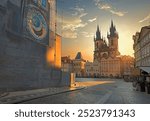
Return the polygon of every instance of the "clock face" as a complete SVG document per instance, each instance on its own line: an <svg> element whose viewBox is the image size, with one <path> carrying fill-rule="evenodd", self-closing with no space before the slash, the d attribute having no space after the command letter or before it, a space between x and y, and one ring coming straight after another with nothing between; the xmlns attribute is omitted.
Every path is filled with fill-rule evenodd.
<svg viewBox="0 0 150 121"><path fill-rule="evenodd" d="M48 32L48 26L44 17L41 13L41 12L35 9L36 8L31 8L28 10L27 17L27 27L28 31L32 34L32 36L38 40L42 40L43 39L47 36Z"/></svg>

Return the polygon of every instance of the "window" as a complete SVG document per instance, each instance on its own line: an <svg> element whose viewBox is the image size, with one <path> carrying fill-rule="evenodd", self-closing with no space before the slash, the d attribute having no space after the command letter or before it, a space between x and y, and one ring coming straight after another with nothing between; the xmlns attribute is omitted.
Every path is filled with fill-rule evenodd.
<svg viewBox="0 0 150 121"><path fill-rule="evenodd" d="M96 43L97 49L98 47L98 43Z"/></svg>

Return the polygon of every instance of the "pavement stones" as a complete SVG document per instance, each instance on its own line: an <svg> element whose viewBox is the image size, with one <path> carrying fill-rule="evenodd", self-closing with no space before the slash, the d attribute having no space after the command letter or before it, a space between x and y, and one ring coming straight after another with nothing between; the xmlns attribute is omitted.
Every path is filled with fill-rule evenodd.
<svg viewBox="0 0 150 121"><path fill-rule="evenodd" d="M40 98L49 96L59 94L68 92L73 91L84 89L86 87L70 87L72 88L68 87L57 87L59 88L54 88L38 89L34 90L20 91L14 92L4 93L0 95L0 104L17 104L31 100Z"/></svg>

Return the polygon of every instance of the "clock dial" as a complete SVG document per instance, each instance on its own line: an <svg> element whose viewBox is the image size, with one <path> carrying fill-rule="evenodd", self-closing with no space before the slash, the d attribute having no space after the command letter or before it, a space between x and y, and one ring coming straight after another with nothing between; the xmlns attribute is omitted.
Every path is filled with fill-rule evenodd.
<svg viewBox="0 0 150 121"><path fill-rule="evenodd" d="M27 27L29 31L37 40L41 40L41 39L45 38L48 32L48 26L44 17L41 13L41 12L35 9L36 8L31 8L28 10L27 19Z"/></svg>

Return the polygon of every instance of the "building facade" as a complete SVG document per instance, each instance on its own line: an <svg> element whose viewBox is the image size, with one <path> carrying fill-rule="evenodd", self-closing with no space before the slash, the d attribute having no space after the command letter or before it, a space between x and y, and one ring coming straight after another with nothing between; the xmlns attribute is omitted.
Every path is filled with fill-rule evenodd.
<svg viewBox="0 0 150 121"><path fill-rule="evenodd" d="M122 56L121 57L121 65L122 75L125 80L128 81L131 79L129 78L133 76L134 65L135 59L134 58L130 56L124 56L126 55Z"/></svg>
<svg viewBox="0 0 150 121"><path fill-rule="evenodd" d="M142 27L141 31L136 33L133 37L134 42L133 49L134 47L135 63L135 67L150 67L150 26L144 26L146 27Z"/></svg>
<svg viewBox="0 0 150 121"><path fill-rule="evenodd" d="M115 24L114 26L113 21L111 21L111 24L110 31L111 32L107 33L108 43L105 39L105 38L102 37L101 32L99 28L99 26L97 26L96 37L94 37L94 49L95 47L94 54L94 61L97 60L95 61L99 61L103 58L105 58L112 57L112 58L117 56L121 54L119 53L118 48L118 42L119 36L116 29Z"/></svg>
<svg viewBox="0 0 150 121"><path fill-rule="evenodd" d="M135 69L134 69L135 71L133 77L136 79L134 79L136 86L135 84L136 90L137 90L145 92L146 91L149 95L150 93L150 25L148 26L146 26L142 27L140 32L137 32L134 36L133 34L134 46L133 44L135 59Z"/></svg>
<svg viewBox="0 0 150 121"><path fill-rule="evenodd" d="M2 90L6 91L23 90L38 88L43 88L53 86L58 86L63 85L62 78L62 73L60 68L61 64L60 58L61 52L60 48L61 44L60 45L61 37L56 34L56 0L1 0L0 5L0 64L0 91ZM65 85L68 84L66 79Z"/></svg>
<svg viewBox="0 0 150 121"><path fill-rule="evenodd" d="M73 72L73 62L70 57L71 56L66 56L61 58L62 71L67 72L71 72L69 73Z"/></svg>
<svg viewBox="0 0 150 121"><path fill-rule="evenodd" d="M113 58L109 57L110 58L102 58L100 62L100 73L101 77L121 77L122 73L121 72L121 59L118 57Z"/></svg>
<svg viewBox="0 0 150 121"><path fill-rule="evenodd" d="M76 77L85 77L85 66L86 62L83 58L81 52L78 52L75 58L76 59L71 59L70 56L65 56L61 58L61 62L62 68L61 68L63 72L67 72L74 73Z"/></svg>
<svg viewBox="0 0 150 121"><path fill-rule="evenodd" d="M100 75L100 76L111 77L120 77L122 75L121 72L121 60L118 56L120 55L120 53L118 49L118 42L119 36L117 32L116 28L112 20L111 23L111 24L109 32L108 31L107 36L108 42L102 37L101 32L99 28L99 26L97 26L96 36L94 38L94 46L95 50L94 51L94 62L96 61L100 63L100 70L99 68L100 72L99 71Z"/></svg>
<svg viewBox="0 0 150 121"><path fill-rule="evenodd" d="M100 70L100 63L96 61L92 62L86 62L85 67L85 73L86 77L100 77L100 72L99 74Z"/></svg>
<svg viewBox="0 0 150 121"><path fill-rule="evenodd" d="M140 66L140 61L141 55L140 48L140 44L139 37L140 33L138 32L137 31L135 35L133 35L134 44L133 47L134 51L135 63L136 68L138 66Z"/></svg>
<svg viewBox="0 0 150 121"><path fill-rule="evenodd" d="M86 62L83 58L81 52L78 52L74 60L73 61L73 73L77 74L76 75L76 77L84 77L85 75L85 64Z"/></svg>

